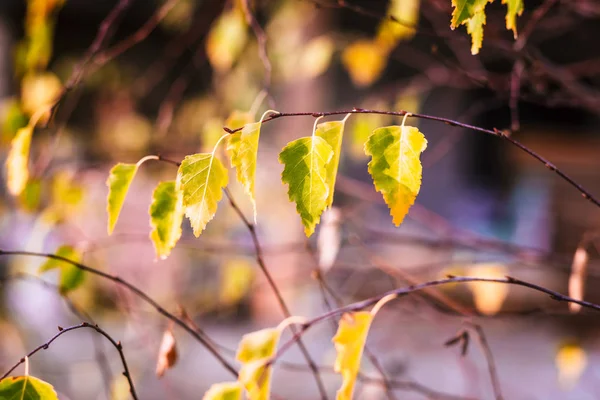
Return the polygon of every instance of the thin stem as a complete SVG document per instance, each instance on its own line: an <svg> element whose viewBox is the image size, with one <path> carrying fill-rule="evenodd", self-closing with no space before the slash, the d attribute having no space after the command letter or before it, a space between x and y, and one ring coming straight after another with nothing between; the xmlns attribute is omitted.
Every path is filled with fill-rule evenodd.
<svg viewBox="0 0 600 400"><path fill-rule="evenodd" d="M134 400L138 399L128 366L126 360L123 350L123 347L120 341L116 341L105 331L97 325L93 325L86 322L66 328L59 327L59 332L46 342L30 352L11 367L0 379L1 380L8 376L21 364L26 363L26 375L28 375L27 364L29 358L41 350L45 350L57 339L65 333L79 329L86 328L92 329L94 330L106 338L115 348L119 353L124 370L123 375L127 378L130 389L130 392Z"/></svg>
<svg viewBox="0 0 600 400"><path fill-rule="evenodd" d="M494 357L489 344L484 333L483 329L480 325L473 323L468 323L473 329L477 335L479 343L481 347L488 365L488 371L490 376L493 389L496 400L503 400L503 397L497 371L495 364Z"/></svg>

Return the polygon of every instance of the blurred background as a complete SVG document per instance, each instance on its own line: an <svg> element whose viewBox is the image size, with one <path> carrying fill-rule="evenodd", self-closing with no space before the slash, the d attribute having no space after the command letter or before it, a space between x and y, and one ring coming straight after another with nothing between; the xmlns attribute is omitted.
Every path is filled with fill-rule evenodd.
<svg viewBox="0 0 600 400"><path fill-rule="evenodd" d="M278 324L285 316L258 265L251 235L225 197L205 232L197 240L185 219L182 238L166 260L157 260L149 237L148 206L157 182L176 178L173 165L147 162L134 179L113 235L106 235L106 178L116 162L133 163L151 153L179 161L189 154L210 151L236 112L253 112L257 120L267 108L287 112L348 110L354 107L415 112L451 119L489 129L509 130L512 136L553 163L596 196L600 196L600 4L594 0L528 0L518 21L518 39L505 26L506 6L497 1L488 5L483 45L478 55L471 55L471 40L464 26L450 30L452 8L450 0L289 0L224 1L3 0L0 5L0 141L3 160L17 131L68 87L52 119L34 131L29 163L30 176L24 191L14 198L1 186L0 249L52 253L61 245L74 246L85 264L118 276L138 286L170 312L185 314L217 343L222 354L231 361L242 334ZM347 120L334 204L313 236L306 240L294 205L288 201L277 156L288 141L312 134L312 116L279 118L262 127L257 175L257 231L266 264L294 315L314 317L334 308L400 287L449 275L494 276L511 275L567 294L575 250L587 255L586 300L598 302L600 210L536 159L499 138L433 121L408 118L427 138L421 191L405 222L396 229L380 194L374 191L362 145L375 127L402 123L400 118L358 113ZM500 389L505 399L599 399L600 360L598 334L600 315L591 311L570 312L567 305L525 288L474 284L447 286L390 303L376 318L367 342L375 361L364 359L362 372L375 380L359 380L355 398L387 399L379 369L397 384L396 397L404 399L499 398L490 378L489 361L473 323L481 325L494 362ZM44 258L3 256L0 260L0 365L2 373L22 356L54 335L57 329L91 319L122 343L140 399L187 399L200 397L212 383L233 379L210 354L184 330L173 329L180 359L160 380L154 375L159 346L168 321L118 284L87 274L81 287L62 296L57 290L57 271L37 274ZM53 384L61 399L128 399L118 354L94 332L81 330L67 334L30 360L30 373ZM318 389L301 353L294 347L274 369L273 398L319 399ZM342 382L333 371L335 321L324 321L303 337L332 397ZM252 206L231 169L229 190L246 217L252 219ZM471 335L467 355L443 344L465 328Z"/></svg>

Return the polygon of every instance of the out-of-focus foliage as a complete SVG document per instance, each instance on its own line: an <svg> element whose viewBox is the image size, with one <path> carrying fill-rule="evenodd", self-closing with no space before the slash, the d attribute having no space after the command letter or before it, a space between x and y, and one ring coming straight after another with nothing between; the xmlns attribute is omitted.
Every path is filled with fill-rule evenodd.
<svg viewBox="0 0 600 400"><path fill-rule="evenodd" d="M78 288L84 282L85 276L85 272L81 269L72 264L60 259L61 258L69 260L75 263L81 263L81 256L78 251L72 247L67 245L63 245L56 250L55 255L60 258L49 258L39 269L39 273L43 273L55 269L59 269L60 273L59 284L59 289L62 294L65 294Z"/></svg>
<svg viewBox="0 0 600 400"><path fill-rule="evenodd" d="M506 284L486 282L470 282L469 286L472 292L476 308L482 313L486 315L493 315L499 312L508 294L510 287ZM502 279L506 277L507 273L506 269L500 264L488 264L478 264L469 268L467 275L493 279Z"/></svg>
<svg viewBox="0 0 600 400"><path fill-rule="evenodd" d="M149 211L150 217L150 225L152 229L150 233L150 238L153 242L157 257L164 260L169 254L181 236L182 231L181 227L184 213L182 204L183 200L181 191L176 190L176 181L168 181L162 182L154 189L152 200Z"/></svg>
<svg viewBox="0 0 600 400"><path fill-rule="evenodd" d="M169 369L173 367L177 361L178 357L176 342L171 328L165 330L160 346L159 350L157 363L156 368L156 374L158 377L162 377L167 369Z"/></svg>
<svg viewBox="0 0 600 400"><path fill-rule="evenodd" d="M272 367L265 368L265 364L275 353L281 333L279 329L273 328L269 328L244 335L238 346L236 357L237 360L242 363L242 367L239 373L239 381L243 384L247 391L250 400L268 400L270 391L271 373Z"/></svg>
<svg viewBox="0 0 600 400"><path fill-rule="evenodd" d="M571 390L580 378L586 367L588 362L588 358L586 352L578 343L572 341L570 342L566 342L560 345L556 354L555 363L558 370L558 381L563 390Z"/></svg>
<svg viewBox="0 0 600 400"><path fill-rule="evenodd" d="M221 383L216 383L211 386L207 392L203 395L203 400L241 400L242 396L242 385L238 382L225 382Z"/></svg>

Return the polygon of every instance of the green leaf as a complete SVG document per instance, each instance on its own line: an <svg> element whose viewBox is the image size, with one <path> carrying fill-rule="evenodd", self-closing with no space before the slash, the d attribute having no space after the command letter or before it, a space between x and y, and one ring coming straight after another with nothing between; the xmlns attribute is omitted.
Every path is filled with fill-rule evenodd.
<svg viewBox="0 0 600 400"><path fill-rule="evenodd" d="M228 174L226 169L218 158L214 157L214 153L202 153L186 156L179 168L178 173L178 181L179 185L178 190L183 190L183 204L186 215L190 220L195 236L198 237L205 228L207 224L214 216L217 210L218 203L222 197L222 189L227 186L228 180Z"/></svg>
<svg viewBox="0 0 600 400"><path fill-rule="evenodd" d="M245 124L242 130L230 135L228 139L226 148L230 158L231 166L235 168L237 180L242 184L252 203L254 212L254 220L256 223L257 214L255 196L255 182L257 159L261 122Z"/></svg>
<svg viewBox="0 0 600 400"><path fill-rule="evenodd" d="M408 126L391 126L376 129L365 144L365 153L372 158L368 165L368 169L373 179L376 190L382 193L385 201L389 208L395 225L399 226L402 222L410 207L414 202L421 186L422 170L420 155L426 148L427 142L424 136L417 128Z"/></svg>
<svg viewBox="0 0 600 400"><path fill-rule="evenodd" d="M514 36L515 40L517 38L517 34L516 15L521 16L524 10L523 0L502 0L502 4L507 4L506 24L506 28L513 31Z"/></svg>
<svg viewBox="0 0 600 400"><path fill-rule="evenodd" d="M33 125L28 125L19 129L12 140L8 156L6 161L7 181L8 190L12 195L17 196L24 190L29 178L29 170L28 166L31 141L33 133Z"/></svg>
<svg viewBox="0 0 600 400"><path fill-rule="evenodd" d="M318 123L315 135L325 139L326 141L331 147L333 151L333 155L330 161L327 165L326 181L328 186L329 193L327 201L327 207L331 207L333 203L334 190L339 163L345 120L342 121L332 121L319 124Z"/></svg>
<svg viewBox="0 0 600 400"><path fill-rule="evenodd" d="M50 258L39 268L38 273L42 273L54 269L59 268L60 270L59 289L61 294L65 294L78 288L84 282L85 275L83 270L65 261L51 258ZM56 250L55 255L65 258L77 263L81 262L81 255L72 247L67 245L63 245Z"/></svg>
<svg viewBox="0 0 600 400"><path fill-rule="evenodd" d="M313 233L322 213L327 207L329 195L329 186L327 182L327 167L334 155L334 151L327 141L319 136L299 138L287 144L279 155L279 162L285 165L282 175L282 181L288 184L288 196L290 200L296 203L296 208L301 217L305 229L305 233L308 237Z"/></svg>
<svg viewBox="0 0 600 400"><path fill-rule="evenodd" d="M212 385L207 392L203 395L203 400L241 400L242 396L242 387L240 382L224 382L218 383Z"/></svg>
<svg viewBox="0 0 600 400"><path fill-rule="evenodd" d="M22 376L18 377L8 377L0 381L0 399L9 400L58 400L58 397L52 385L37 378L30 376Z"/></svg>
<svg viewBox="0 0 600 400"><path fill-rule="evenodd" d="M107 201L108 223L108 235L112 234L117 221L126 196L131 183L138 169L138 164L117 163L111 170L106 183L109 189Z"/></svg>
<svg viewBox="0 0 600 400"><path fill-rule="evenodd" d="M451 23L451 28L454 29L461 25L466 25L467 31L471 36L472 40L472 44L471 51L473 55L477 54L482 45L483 37L483 26L486 22L485 9L487 3L494 0L452 0L452 4L454 7Z"/></svg>
<svg viewBox="0 0 600 400"><path fill-rule="evenodd" d="M157 256L161 259L165 259L169 254L181 236L181 226L183 217L182 192L176 189L176 181L160 182L153 192L152 202L149 211L151 228L150 239L152 240Z"/></svg>

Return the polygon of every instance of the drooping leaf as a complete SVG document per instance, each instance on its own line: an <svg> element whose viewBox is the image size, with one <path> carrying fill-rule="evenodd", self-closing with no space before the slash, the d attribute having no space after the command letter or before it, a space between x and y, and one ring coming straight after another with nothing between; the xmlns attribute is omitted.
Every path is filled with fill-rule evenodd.
<svg viewBox="0 0 600 400"><path fill-rule="evenodd" d="M360 40L351 44L343 51L342 58L342 62L344 66L349 73L351 79L354 84L359 87L365 87L370 85L380 77L386 67L388 54L386 49L374 41L366 40Z"/></svg>
<svg viewBox="0 0 600 400"><path fill-rule="evenodd" d="M149 210L151 231L150 238L153 243L157 257L164 260L169 254L181 236L181 226L184 214L183 205L182 192L177 190L175 181L160 182L153 192L152 201Z"/></svg>
<svg viewBox="0 0 600 400"><path fill-rule="evenodd" d="M390 49L394 47L398 41L410 39L415 35L419 14L420 0L391 0L388 7L386 19L382 21L378 28L377 37L378 42ZM393 17L395 21L391 19Z"/></svg>
<svg viewBox="0 0 600 400"><path fill-rule="evenodd" d="M337 354L334 366L334 370L342 375L343 380L341 388L337 392L337 400L351 400L357 376L359 370L364 347L373 316L370 312L362 311L361 312L347 313L342 316L337 332L333 339Z"/></svg>
<svg viewBox="0 0 600 400"><path fill-rule="evenodd" d="M60 269L59 289L62 294L65 294L76 289L84 282L85 276L85 272L79 268L67 262L57 259L49 258L38 270L39 274L56 268ZM59 256L78 263L81 261L81 254L72 247L67 245L63 245L56 250L55 255Z"/></svg>
<svg viewBox="0 0 600 400"><path fill-rule="evenodd" d="M212 385L207 392L203 395L203 400L242 400L242 387L240 382L224 382L222 383L217 383Z"/></svg>
<svg viewBox="0 0 600 400"><path fill-rule="evenodd" d="M335 183L339 165L345 120L343 121L331 121L323 123L317 125L315 135L324 138L333 150L333 155L326 168L327 172L326 177L326 181L329 189L329 193L327 201L327 207L332 207L333 202Z"/></svg>
<svg viewBox="0 0 600 400"><path fill-rule="evenodd" d="M230 69L241 53L244 48L247 38L247 28L244 16L241 10L234 8L234 9L223 12L211 28L206 43L206 52L210 63L216 70L224 72Z"/></svg>
<svg viewBox="0 0 600 400"><path fill-rule="evenodd" d="M585 289L585 283L587 272L587 267L589 259L588 253L585 247L578 247L573 258L570 277L569 276L568 292L570 297L579 300L583 300ZM568 302L570 312L575 313L579 312L581 309L581 305L576 303Z"/></svg>
<svg viewBox="0 0 600 400"><path fill-rule="evenodd" d="M157 363L156 368L156 374L159 378L163 376L165 371L173 367L177 360L178 356L177 348L174 335L172 329L165 329L159 350Z"/></svg>
<svg viewBox="0 0 600 400"><path fill-rule="evenodd" d="M138 169L138 164L117 163L110 171L106 184L109 190L107 200L108 224L108 235L112 234L117 221L126 196L131 183Z"/></svg>
<svg viewBox="0 0 600 400"><path fill-rule="evenodd" d="M250 400L266 400L269 398L271 374L271 368L265 369L265 364L275 353L281 332L278 329L268 328L262 330L250 333L243 336L238 346L236 359L243 364L239 373L239 381L245 386Z"/></svg>
<svg viewBox="0 0 600 400"><path fill-rule="evenodd" d="M32 376L22 376L18 377L8 377L0 381L0 399L11 400L58 400L58 397L52 385L46 382Z"/></svg>
<svg viewBox="0 0 600 400"><path fill-rule="evenodd" d="M321 213L327 208L329 193L329 186L327 180L327 168L334 154L333 150L326 140L318 136L299 138L287 144L279 155L279 162L285 165L282 174L282 181L288 184L288 196L290 200L296 203L296 210L300 215L305 229L305 233L308 237L313 233L316 225L319 221Z"/></svg>
<svg viewBox="0 0 600 400"><path fill-rule="evenodd" d="M350 155L354 158L360 160L365 158L364 146L369 137L375 129L390 123L390 117L386 115L376 114L355 114L351 120L350 125L350 136L349 147ZM378 103L371 108L376 109L383 109L388 108L387 104Z"/></svg>
<svg viewBox="0 0 600 400"><path fill-rule="evenodd" d="M507 4L506 24L506 28L513 31L514 37L516 39L518 35L517 33L516 16L521 16L524 9L523 0L502 0L502 4Z"/></svg>
<svg viewBox="0 0 600 400"><path fill-rule="evenodd" d="M472 292L476 308L482 313L486 315L494 315L499 312L507 296L510 289L509 285L490 282L470 282L469 287ZM467 271L467 275L484 278L496 278L501 279L506 277L507 273L506 269L501 264L486 264L477 264L473 266Z"/></svg>
<svg viewBox="0 0 600 400"><path fill-rule="evenodd" d="M253 207L255 223L257 218L257 213L255 197L255 181L259 141L261 122L245 124L243 129L233 134L229 135L226 148L230 158L231 166L235 168L237 180L242 184L246 193L250 197Z"/></svg>
<svg viewBox="0 0 600 400"><path fill-rule="evenodd" d="M558 370L558 378L559 384L563 390L569 390L573 388L579 380L587 365L587 354L580 344L572 341L561 344L556 354L555 363Z"/></svg>
<svg viewBox="0 0 600 400"><path fill-rule="evenodd" d="M365 153L372 158L368 165L368 169L373 179L376 190L382 194L393 218L393 222L397 227L401 224L420 191L422 172L422 166L420 160L420 156L427 146L427 141L424 136L417 128L409 126L390 126L376 129L369 138L365 146Z"/></svg>
<svg viewBox="0 0 600 400"><path fill-rule="evenodd" d="M8 156L6 161L7 181L8 191L14 196L19 196L25 187L29 178L29 166L28 168L30 146L33 133L33 125L28 125L19 129L12 140Z"/></svg>
<svg viewBox="0 0 600 400"><path fill-rule="evenodd" d="M461 25L466 25L468 33L471 35L472 41L471 51L473 55L477 54L482 45L483 35L483 26L486 21L485 8L488 2L494 1L492 0L452 0L452 4L454 7L450 28L454 29Z"/></svg>
<svg viewBox="0 0 600 400"><path fill-rule="evenodd" d="M205 228L207 224L214 216L217 210L218 203L222 197L222 189L227 186L228 180L228 176L227 171L219 159L215 157L214 153L198 153L185 157L178 170L178 186L177 190L183 190L183 204L186 215L189 219L195 235L197 238Z"/></svg>

